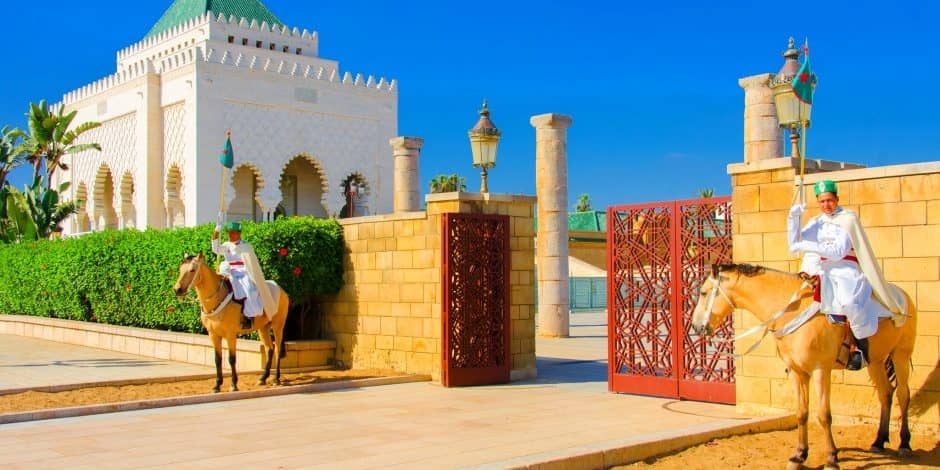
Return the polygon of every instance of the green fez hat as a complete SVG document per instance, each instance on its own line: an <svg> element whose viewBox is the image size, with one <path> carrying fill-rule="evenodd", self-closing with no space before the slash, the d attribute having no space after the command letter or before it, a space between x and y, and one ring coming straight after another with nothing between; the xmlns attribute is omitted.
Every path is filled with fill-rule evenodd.
<svg viewBox="0 0 940 470"><path fill-rule="evenodd" d="M241 224L238 222L227 222L224 227L225 231L230 231L241 232L242 230Z"/></svg>
<svg viewBox="0 0 940 470"><path fill-rule="evenodd" d="M836 183L831 180L823 180L816 183L814 187L815 196L819 196L820 194L828 192L837 195L838 194Z"/></svg>

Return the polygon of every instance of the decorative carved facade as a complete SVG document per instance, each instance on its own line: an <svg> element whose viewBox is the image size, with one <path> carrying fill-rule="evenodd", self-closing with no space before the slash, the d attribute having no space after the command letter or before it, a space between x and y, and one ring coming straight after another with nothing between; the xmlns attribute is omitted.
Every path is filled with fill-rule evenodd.
<svg viewBox="0 0 940 470"><path fill-rule="evenodd" d="M370 192L357 200L356 215L392 212L393 158L387 142L397 134L397 83L393 81L340 71L338 62L318 57L319 36L315 32L207 11L160 31L155 27L145 39L117 53L117 72L64 95L62 103L67 111L78 110L76 122L97 121L103 125L82 137L84 141L101 143L102 152L92 151L66 158L71 170L55 175L72 182L69 198L81 200L80 212L65 225L67 234L107 228L189 226L216 220L222 186L222 169L218 159L227 131L231 131L236 164L225 181L225 205L231 219L269 220L277 214L327 216L340 214L347 200L341 183L355 173L364 179ZM158 24L164 26L175 3ZM261 2L242 0L257 8Z"/></svg>

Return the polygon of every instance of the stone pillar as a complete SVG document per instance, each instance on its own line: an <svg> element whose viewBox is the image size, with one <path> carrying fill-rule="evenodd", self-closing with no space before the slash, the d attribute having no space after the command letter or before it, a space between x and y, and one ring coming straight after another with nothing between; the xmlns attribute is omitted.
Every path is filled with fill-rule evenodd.
<svg viewBox="0 0 940 470"><path fill-rule="evenodd" d="M569 333L568 230L567 206L568 202L566 140L566 131L573 119L569 116L558 114L544 114L531 117L530 123L536 130L536 190L538 213L537 251L536 256L538 287L538 317L539 335L553 337L567 337Z"/></svg>
<svg viewBox="0 0 940 470"><path fill-rule="evenodd" d="M389 143L392 147L394 159L393 188L393 211L396 213L420 210L419 155L423 142L422 138L400 136L390 139Z"/></svg>
<svg viewBox="0 0 940 470"><path fill-rule="evenodd" d="M768 84L774 74L766 73L742 78L737 82L745 91L744 124L744 163L752 163L760 160L778 158L783 157L783 148L782 131L779 126L772 91Z"/></svg>

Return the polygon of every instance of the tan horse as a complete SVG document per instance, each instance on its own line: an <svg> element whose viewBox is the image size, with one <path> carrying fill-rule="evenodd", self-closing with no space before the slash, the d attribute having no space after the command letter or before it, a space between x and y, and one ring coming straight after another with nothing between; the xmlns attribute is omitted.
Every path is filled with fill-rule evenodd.
<svg viewBox="0 0 940 470"><path fill-rule="evenodd" d="M258 383L263 385L269 377L272 357L276 363L274 385L280 385L280 360L283 355L283 333L289 306L289 297L280 287L275 285L279 291L277 311L269 322L267 315L262 314L254 318L251 329L242 329L242 313L240 305L232 301L219 311L215 312L232 291L230 285L218 274L206 264L202 253L196 256L186 256L179 268L179 276L173 288L177 296L183 296L191 288L195 290L200 303L202 324L206 327L215 351L215 361L217 377L213 392L219 392L222 382L222 352L221 341L225 338L229 353L228 357L231 370L231 391L237 391L236 352L237 335L257 330L264 346L265 362L265 369ZM273 330L274 340L273 344L266 326Z"/></svg>
<svg viewBox="0 0 940 470"><path fill-rule="evenodd" d="M805 310L812 302L812 289L797 275L757 266L732 264L712 267L712 274L702 285L698 302L693 313L692 327L698 334L711 335L725 318L736 308L744 309L754 314L771 331L777 331ZM844 367L836 362L845 333L844 326L831 324L823 315L817 314L790 334L780 337L775 336L778 352L791 372L797 398L798 442L796 453L789 459L791 468L799 468L808 456L807 430L809 383L811 375L818 394L817 420L825 432L825 440L828 454L826 468L838 469L837 449L831 433L830 390L831 370ZM902 458L911 454L910 433L908 425L910 359L913 351L916 329L915 308L906 293L908 317L900 328L890 319L883 319L879 322L877 334L869 339L870 362L868 373L875 386L881 407L879 427L871 452L882 452L888 440L892 395L887 369L894 366L897 380L896 392L900 410L900 441L898 452Z"/></svg>

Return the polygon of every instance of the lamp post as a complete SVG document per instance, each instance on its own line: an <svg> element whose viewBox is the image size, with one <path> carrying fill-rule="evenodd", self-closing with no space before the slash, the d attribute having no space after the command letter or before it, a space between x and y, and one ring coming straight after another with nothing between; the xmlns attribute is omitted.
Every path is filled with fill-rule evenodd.
<svg viewBox="0 0 940 470"><path fill-rule="evenodd" d="M777 111L779 126L789 130L791 145L791 158L800 158L799 142L801 137L800 128L804 129L810 127L811 104L801 101L793 91L792 83L800 68L798 60L800 53L795 47L795 40L791 37L788 44L788 48L783 54L785 61L778 73L771 79L770 86L773 92L775 106Z"/></svg>
<svg viewBox="0 0 940 470"><path fill-rule="evenodd" d="M486 100L484 99L482 109L479 111L480 117L477 123L468 133L471 146L474 167L481 168L481 193L488 193L487 180L487 173L489 168L495 167L495 162L497 149L500 136L500 132L489 118L490 112L488 109Z"/></svg>
<svg viewBox="0 0 940 470"><path fill-rule="evenodd" d="M355 200L361 196L360 190L359 186L354 179L350 179L347 185L348 213L347 217L354 217L354 206Z"/></svg>

